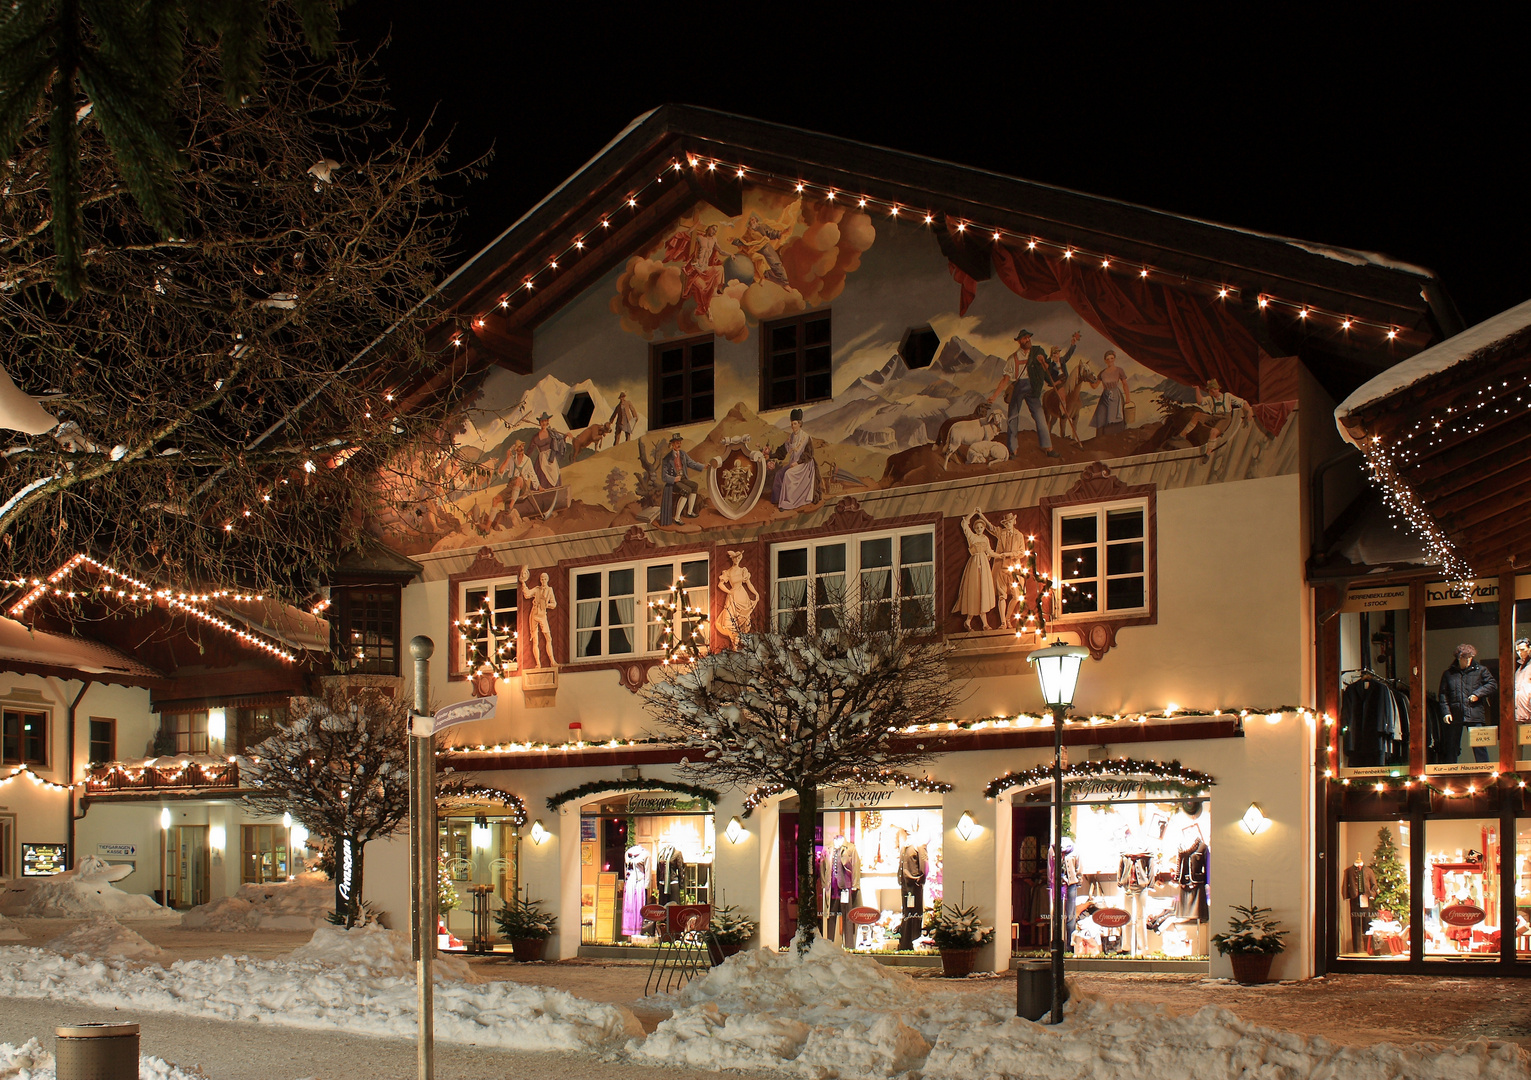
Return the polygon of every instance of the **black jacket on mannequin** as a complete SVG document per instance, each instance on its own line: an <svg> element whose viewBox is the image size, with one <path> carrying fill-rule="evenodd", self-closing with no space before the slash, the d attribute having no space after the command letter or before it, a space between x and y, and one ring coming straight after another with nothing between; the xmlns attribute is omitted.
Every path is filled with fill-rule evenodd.
<svg viewBox="0 0 1531 1080"><path fill-rule="evenodd" d="M1493 702L1498 690L1497 682L1492 672L1474 659L1465 669L1455 662L1443 672L1439 690L1439 699L1443 712L1451 716L1453 722L1469 726L1480 726L1491 722Z"/></svg>

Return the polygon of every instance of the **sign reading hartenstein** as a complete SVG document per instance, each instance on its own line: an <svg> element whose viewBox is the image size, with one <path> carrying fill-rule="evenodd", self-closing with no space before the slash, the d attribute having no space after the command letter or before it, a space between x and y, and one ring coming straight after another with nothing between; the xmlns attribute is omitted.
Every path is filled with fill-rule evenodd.
<svg viewBox="0 0 1531 1080"><path fill-rule="evenodd" d="M1485 913L1483 909L1473 904L1457 904L1446 907L1440 911L1440 920L1451 925L1461 927L1470 927L1484 921Z"/></svg>
<svg viewBox="0 0 1531 1080"><path fill-rule="evenodd" d="M411 734L420 737L426 737L459 724L494 718L497 697L468 698L442 707L431 716L424 716L417 713L411 715Z"/></svg>
<svg viewBox="0 0 1531 1080"><path fill-rule="evenodd" d="M1499 590L1498 579L1486 578L1465 582L1460 585L1443 582L1430 583L1426 586L1425 607L1457 606L1469 603L1490 603L1497 602L1499 598Z"/></svg>
<svg viewBox="0 0 1531 1080"><path fill-rule="evenodd" d="M1410 603L1409 584L1377 586L1353 586L1348 590L1341 608L1342 612L1356 612L1378 610L1407 610Z"/></svg>

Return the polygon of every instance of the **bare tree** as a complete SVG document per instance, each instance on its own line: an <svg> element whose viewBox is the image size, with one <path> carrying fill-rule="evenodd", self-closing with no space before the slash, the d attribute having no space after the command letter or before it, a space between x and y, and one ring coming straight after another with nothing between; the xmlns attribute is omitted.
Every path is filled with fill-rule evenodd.
<svg viewBox="0 0 1531 1080"><path fill-rule="evenodd" d="M81 96L68 111L76 130L82 267L77 300L57 288L49 130L58 110L36 109L21 129L14 154L0 169L0 368L42 405L0 439L0 562L18 578L40 577L81 550L161 584L167 578L301 599L391 498L415 498L406 484L366 482L385 462L437 460L413 448L439 434L446 414L443 394L403 407L403 396L435 365L422 344L452 220L436 187L445 174L445 150L418 133L396 134L365 58L342 46L329 61L314 60L291 21L273 17L262 84L237 108L220 89L217 48L190 42L172 97L183 132L183 166L168 177L185 220L168 239L144 213L94 102Z"/></svg>
<svg viewBox="0 0 1531 1080"><path fill-rule="evenodd" d="M850 600L817 607L816 624L801 636L772 631L743 635L739 649L714 652L689 665L666 666L659 680L645 688L646 705L667 737L700 753L682 763L686 772L726 785L777 785L797 792L799 802L796 873L799 910L797 943L800 951L810 947L820 916L812 866L819 788L847 781L866 782L868 774L927 761L931 754L905 732L906 727L946 720L965 693L963 681L952 679L948 669L949 647L932 635L927 618L917 630L891 626L886 604Z"/></svg>
<svg viewBox="0 0 1531 1080"><path fill-rule="evenodd" d="M409 816L407 705L375 688L328 688L319 698L296 698L290 703L288 720L252 751L254 782L260 790L244 798L244 803L265 814L290 813L329 847L335 865L336 913L348 928L358 921L363 881L363 850L368 841L393 834Z"/></svg>

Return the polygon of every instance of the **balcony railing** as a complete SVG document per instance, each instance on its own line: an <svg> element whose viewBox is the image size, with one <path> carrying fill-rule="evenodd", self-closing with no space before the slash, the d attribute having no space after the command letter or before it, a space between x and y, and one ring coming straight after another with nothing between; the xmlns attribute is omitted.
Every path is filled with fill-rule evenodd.
<svg viewBox="0 0 1531 1080"><path fill-rule="evenodd" d="M85 795L89 795L174 790L226 790L239 788L239 767L237 762L169 761L152 765L137 766L114 763L95 767L88 772L85 781Z"/></svg>

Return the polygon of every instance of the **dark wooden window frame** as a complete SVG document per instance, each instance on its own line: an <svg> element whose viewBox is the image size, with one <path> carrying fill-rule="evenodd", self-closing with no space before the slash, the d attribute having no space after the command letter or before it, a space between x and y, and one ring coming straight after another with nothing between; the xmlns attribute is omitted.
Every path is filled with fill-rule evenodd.
<svg viewBox="0 0 1531 1080"><path fill-rule="evenodd" d="M716 336L709 334L696 337L655 343L650 346L649 425L652 430L666 430L715 419L716 403ZM683 355L680 372L666 374L660 371L663 353L680 348ZM662 391L663 378L678 376L682 381L682 392L678 397L666 396ZM695 348L706 345L712 356L705 365L693 365L692 357ZM682 412L680 420L664 417L664 405L671 401L680 401ZM698 391L694 385L694 376L703 370L707 373L705 390ZM694 403L703 398L708 402L705 410L693 408ZM604 422L605 418L597 417L595 422Z"/></svg>
<svg viewBox="0 0 1531 1080"><path fill-rule="evenodd" d="M0 720L0 764L11 766L23 765L48 768L50 763L50 737L51 714L45 708L27 708L9 703L3 709L3 716ZM28 755L28 738L24 728L25 717L40 717L42 721L41 734L30 738L41 743L41 756Z"/></svg>
<svg viewBox="0 0 1531 1080"><path fill-rule="evenodd" d="M760 411L779 410L831 399L833 395L833 323L830 309L822 309L761 323L760 329L761 351L760 370ZM772 341L774 331L789 325L799 326L796 345L796 392L792 401L773 401L771 390L774 383L784 381L774 376L774 360L777 350L773 350ZM827 380L822 394L808 394L806 382L810 375L806 370L807 335L803 330L807 325L821 321L829 324L829 336L824 345L830 352L828 365L823 374ZM822 373L814 372L812 377Z"/></svg>
<svg viewBox="0 0 1531 1080"><path fill-rule="evenodd" d="M394 582L336 584L332 586L331 631L332 650L338 662L348 673L393 676L401 674L402 633L401 586ZM355 663L349 644L355 610L361 606L360 594L373 593L387 594L391 598L393 611L392 634L392 657L381 656L375 661Z"/></svg>
<svg viewBox="0 0 1531 1080"><path fill-rule="evenodd" d="M117 760L116 745L117 721L113 718L91 716L88 720L87 739L88 758L91 764L103 763ZM106 725L107 737L101 741L96 738L96 724ZM98 756L96 752L97 744L105 743L105 756Z"/></svg>

